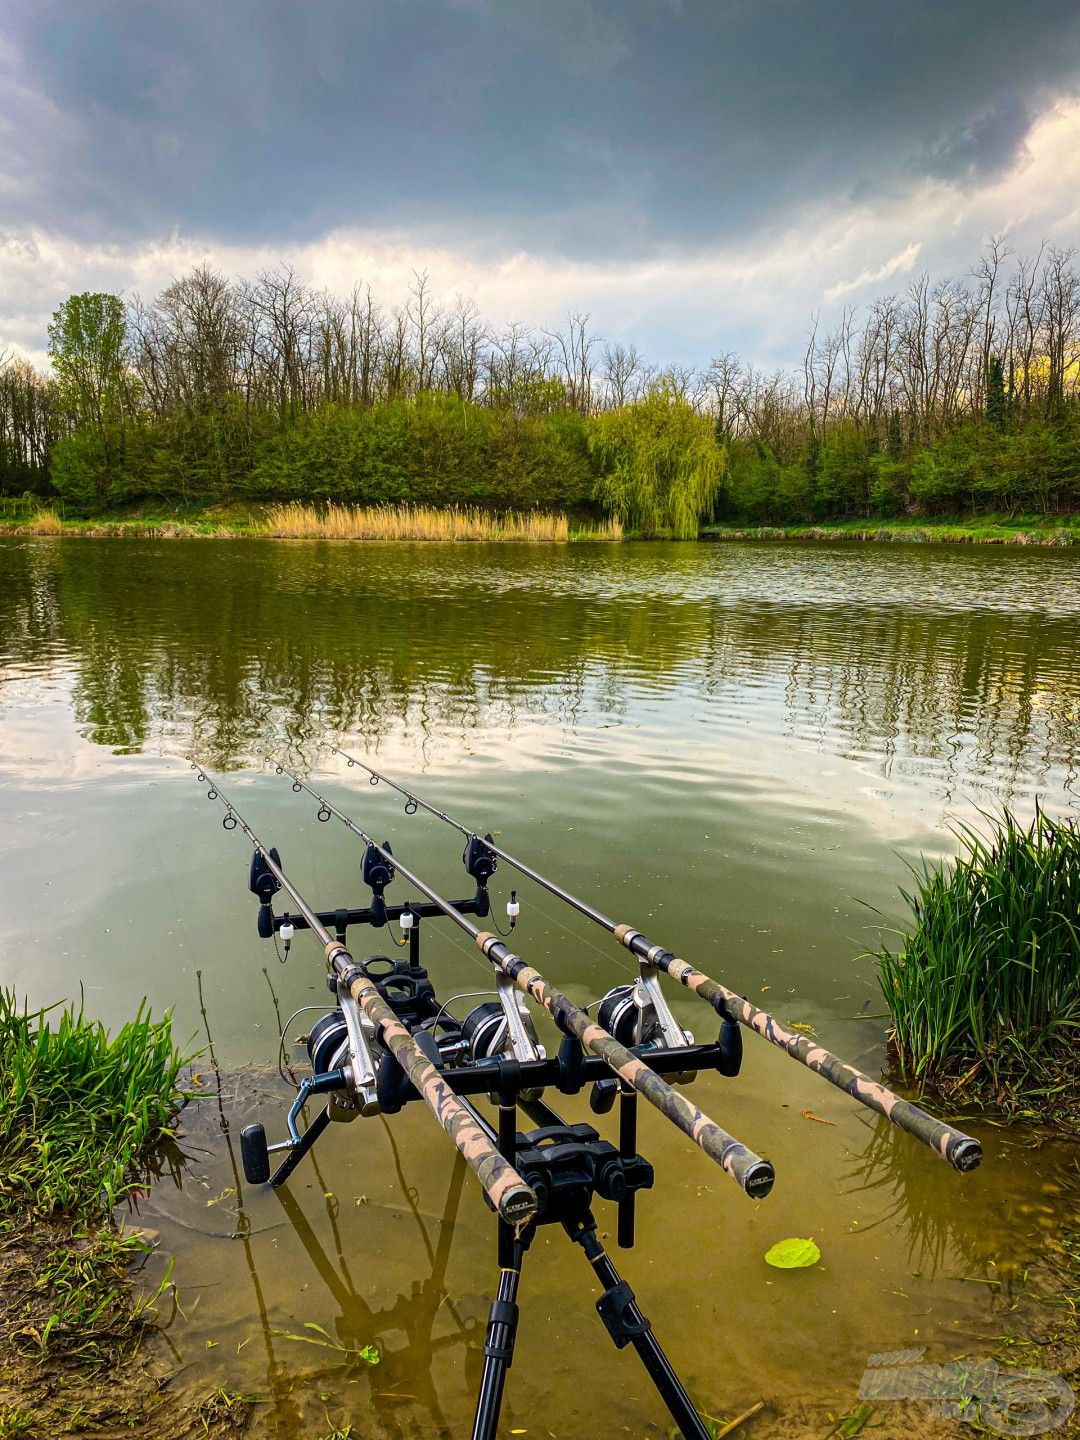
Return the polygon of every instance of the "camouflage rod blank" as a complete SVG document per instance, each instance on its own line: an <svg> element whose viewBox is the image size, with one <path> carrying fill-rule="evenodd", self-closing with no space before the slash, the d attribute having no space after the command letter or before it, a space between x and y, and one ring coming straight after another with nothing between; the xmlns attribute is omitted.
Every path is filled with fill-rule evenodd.
<svg viewBox="0 0 1080 1440"><path fill-rule="evenodd" d="M699 1146L752 1198L762 1198L770 1192L775 1177L773 1167L721 1128L597 1023L490 933L481 932L470 920L402 864L398 857L383 848L323 796L270 755L265 759L320 803L320 817L335 816L360 839L390 863L448 917L473 938L481 952L531 998L548 1010L562 1030L575 1036L587 1048L604 1060L612 1070Z"/></svg>
<svg viewBox="0 0 1080 1440"><path fill-rule="evenodd" d="M770 1192L775 1178L771 1163L760 1158L717 1125L607 1031L504 945L495 934L477 932L474 939L479 949L525 993L550 1013L561 1029L574 1035L584 1046L602 1058L618 1076L642 1095L727 1172L751 1198L762 1198Z"/></svg>
<svg viewBox="0 0 1080 1440"><path fill-rule="evenodd" d="M239 827L262 857L269 870L324 947L327 960L365 1014L382 1034L387 1046L474 1173L502 1219L516 1227L527 1224L538 1211L538 1197L490 1141L464 1104L455 1096L437 1070L361 968L355 964L346 947L332 937L269 852L213 780L197 765L191 766L209 786L209 799L220 799L227 812L223 824L229 829Z"/></svg>
<svg viewBox="0 0 1080 1440"><path fill-rule="evenodd" d="M981 1142L940 1121L840 1059L815 1042L781 1025L775 1018L675 956L661 946L652 944L630 926L616 925L613 931L616 938L637 956L666 973L712 1005L720 1016L742 1023L864 1105L882 1115L933 1150L960 1172L976 1169L982 1158Z"/></svg>
<svg viewBox="0 0 1080 1440"><path fill-rule="evenodd" d="M712 1005L718 1014L748 1027L864 1105L882 1115L933 1150L962 1173L976 1168L982 1160L981 1142L941 1122L816 1044L782 1026L775 1018L654 943L630 926L619 924L497 845L490 837L479 837L477 833L361 760L336 747L330 747L351 765L359 765L375 783L382 781L406 798L408 813L419 806L471 839L479 839L493 854L611 934L640 960L664 971Z"/></svg>

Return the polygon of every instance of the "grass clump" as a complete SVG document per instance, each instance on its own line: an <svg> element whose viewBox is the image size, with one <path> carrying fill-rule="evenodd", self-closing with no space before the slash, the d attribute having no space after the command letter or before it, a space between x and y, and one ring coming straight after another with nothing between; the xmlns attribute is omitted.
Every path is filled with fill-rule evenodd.
<svg viewBox="0 0 1080 1440"><path fill-rule="evenodd" d="M0 1175L0 1212L61 1213L78 1218L103 1219L135 1182L135 1167L151 1146L171 1133L169 1126L184 1097L178 1081L185 1061L173 1045L170 1016L154 1022L143 1008L111 1038L100 1023L89 1021L78 1007L30 1012L20 1007L12 991L0 989L0 1151L5 1159Z"/></svg>
<svg viewBox="0 0 1080 1440"><path fill-rule="evenodd" d="M64 534L64 522L54 509L39 508L27 520L23 528L31 534L45 536Z"/></svg>
<svg viewBox="0 0 1080 1440"><path fill-rule="evenodd" d="M954 1102L973 1101L995 1105L1009 1115L1074 1125L1080 1122L1080 833L1074 820L1053 820L1039 809L1026 827L1007 809L985 837L967 825L959 829L961 853L955 861L923 865L913 893L904 892L915 922L896 953L885 947L876 956L880 983L894 1019L889 1048L901 1075Z"/></svg>
<svg viewBox="0 0 1080 1440"><path fill-rule="evenodd" d="M184 1059L173 1045L170 1018L153 1021L143 1008L113 1036L73 1006L30 1011L20 1007L12 991L0 988L0 1287L0 1339L35 1357L62 1354L65 1361L95 1366L110 1364L134 1337L140 1317L168 1284L168 1274L156 1294L133 1306L130 1295L129 1266L147 1247L139 1236L120 1234L111 1221L112 1208L139 1183L139 1168L156 1144L171 1134L170 1125L184 1097L179 1081Z"/></svg>

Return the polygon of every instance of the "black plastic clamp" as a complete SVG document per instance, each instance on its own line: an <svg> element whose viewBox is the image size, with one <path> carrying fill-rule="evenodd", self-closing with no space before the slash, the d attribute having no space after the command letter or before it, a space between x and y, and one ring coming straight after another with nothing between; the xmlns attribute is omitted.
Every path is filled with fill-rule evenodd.
<svg viewBox="0 0 1080 1440"><path fill-rule="evenodd" d="M519 1317L519 1306L514 1302L496 1299L490 1306L488 1325L483 1350L486 1357L506 1362L508 1367L512 1364L514 1344ZM507 1338L500 1346L493 1341L494 1328L500 1324L505 1325L508 1329Z"/></svg>
<svg viewBox="0 0 1080 1440"><path fill-rule="evenodd" d="M634 1292L626 1280L620 1280L617 1284L605 1292L596 1303L596 1309L617 1348L621 1349L651 1329L651 1323L643 1316L637 1320L631 1318L629 1312L636 1303Z"/></svg>

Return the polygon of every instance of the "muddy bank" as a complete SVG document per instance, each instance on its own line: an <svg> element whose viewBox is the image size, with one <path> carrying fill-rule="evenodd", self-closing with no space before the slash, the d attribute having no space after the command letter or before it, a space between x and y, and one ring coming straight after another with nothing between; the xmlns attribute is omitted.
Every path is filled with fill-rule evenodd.
<svg viewBox="0 0 1080 1440"><path fill-rule="evenodd" d="M161 1440L229 1440L244 1433L254 1409L253 1399L221 1389L202 1392L184 1382L166 1334L149 1315L139 1315L132 1275L121 1260L101 1257L101 1246L112 1252L113 1236L41 1221L9 1230L0 1239L0 1437L14 1437L88 1436L104 1440L139 1433ZM96 1301L85 1323L75 1327L55 1324L56 1294L50 1279L62 1258L66 1268L87 1275L104 1263L112 1283ZM100 1273L82 1283L100 1288Z"/></svg>

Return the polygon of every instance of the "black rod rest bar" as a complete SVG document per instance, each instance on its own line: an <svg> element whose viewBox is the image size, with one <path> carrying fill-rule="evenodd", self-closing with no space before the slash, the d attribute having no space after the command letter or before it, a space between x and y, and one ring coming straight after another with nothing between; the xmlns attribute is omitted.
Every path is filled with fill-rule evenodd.
<svg viewBox="0 0 1080 1440"><path fill-rule="evenodd" d="M440 1079L458 1096L483 1096L500 1091L515 1094L553 1087L561 1090L566 1071L563 1055L537 1061L494 1061L459 1067L444 1065L439 1068ZM631 1047L631 1052L643 1059L660 1075L689 1071L712 1070L729 1077L739 1072L732 1068L731 1054L723 1033L716 1042L676 1048ZM581 1078L564 1093L578 1093L585 1085L611 1075L608 1066L600 1057L581 1054L580 1062L573 1065L574 1073ZM420 1098L411 1086L410 1092L403 1097L405 1101Z"/></svg>
<svg viewBox="0 0 1080 1440"><path fill-rule="evenodd" d="M443 911L431 902L419 902L383 906L381 911L368 907L328 910L315 912L319 922L326 927L368 925L377 929L409 912L419 920L443 917ZM281 915L274 914L268 901L260 905L257 924L260 938L268 939L285 924L290 924L297 930L310 928L303 916L286 912ZM459 912L484 918L490 913L490 900L486 891L481 890L471 899L451 902Z"/></svg>

